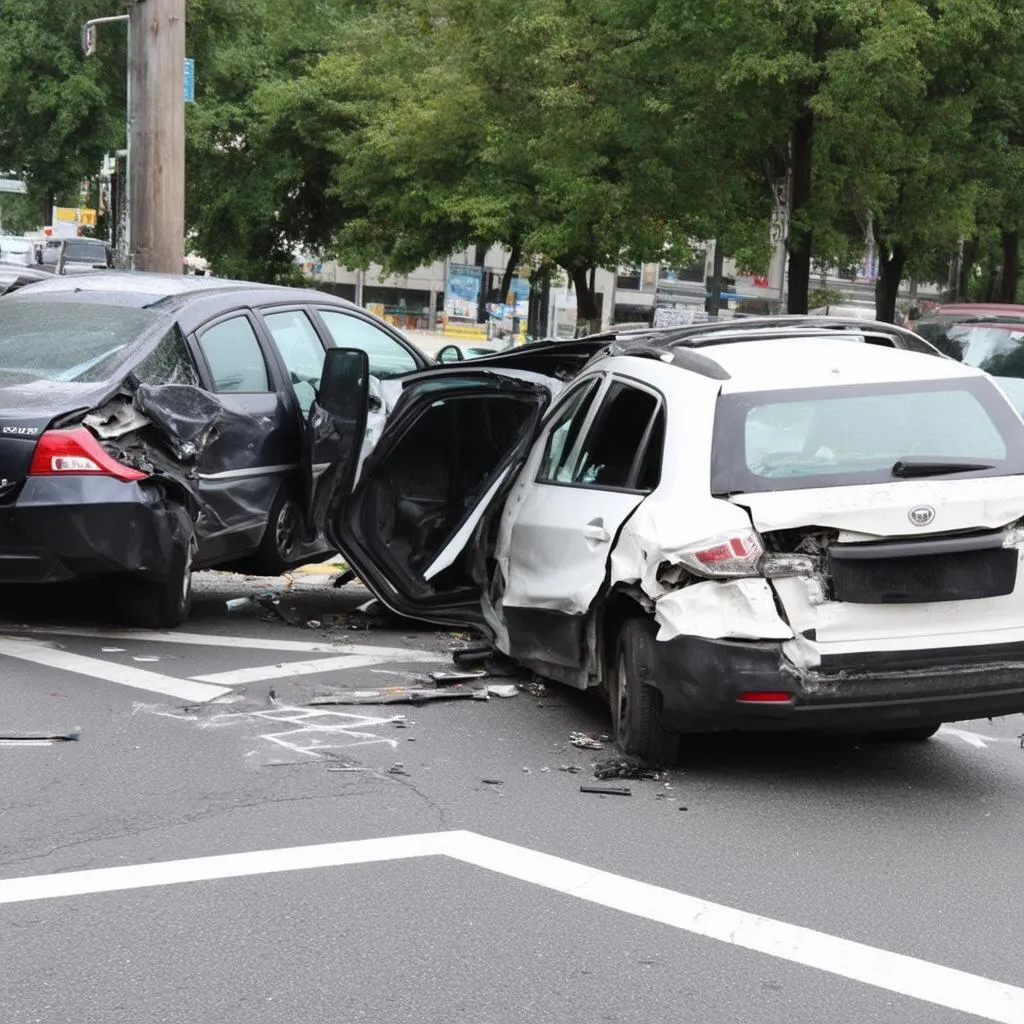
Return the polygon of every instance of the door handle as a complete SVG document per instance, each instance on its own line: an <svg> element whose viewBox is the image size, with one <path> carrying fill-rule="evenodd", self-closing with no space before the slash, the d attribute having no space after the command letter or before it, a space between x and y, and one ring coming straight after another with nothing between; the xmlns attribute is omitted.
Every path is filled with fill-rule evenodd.
<svg viewBox="0 0 1024 1024"><path fill-rule="evenodd" d="M609 542L611 538L609 533L605 530L601 519L596 519L587 524L583 530L583 535L586 540L598 543L605 543Z"/></svg>

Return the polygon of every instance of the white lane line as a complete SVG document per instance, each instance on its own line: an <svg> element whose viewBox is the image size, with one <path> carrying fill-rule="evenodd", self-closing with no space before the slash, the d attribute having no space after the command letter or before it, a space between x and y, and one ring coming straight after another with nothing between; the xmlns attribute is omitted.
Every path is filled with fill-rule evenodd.
<svg viewBox="0 0 1024 1024"><path fill-rule="evenodd" d="M189 703L204 703L231 691L225 687L172 677L126 664L88 657L55 648L44 642L0 636L0 654L41 665L176 698Z"/></svg>
<svg viewBox="0 0 1024 1024"><path fill-rule="evenodd" d="M469 832L457 831L336 843L0 880L0 904L279 872L440 855L667 926L1003 1024L1024 1024L1024 989L951 968L739 910Z"/></svg>
<svg viewBox="0 0 1024 1024"><path fill-rule="evenodd" d="M388 647L365 644L332 643L283 640L261 637L212 634L199 634L171 631L79 629L63 627L40 627L32 626L23 631L5 627L3 632L8 635L31 635L40 634L127 641L171 643L189 646L203 646L306 653L378 655L382 661L445 661L447 656L445 652L431 652L420 649Z"/></svg>
<svg viewBox="0 0 1024 1024"><path fill-rule="evenodd" d="M388 659L345 655L337 657L308 661L297 661L232 670L192 677L195 681L231 686L296 676L315 674L329 671L360 668L376 665Z"/></svg>

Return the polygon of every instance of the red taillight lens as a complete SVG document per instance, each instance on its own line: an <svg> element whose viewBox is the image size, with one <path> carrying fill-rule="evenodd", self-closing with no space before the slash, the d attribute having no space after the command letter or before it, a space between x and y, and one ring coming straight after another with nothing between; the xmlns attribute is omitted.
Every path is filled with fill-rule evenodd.
<svg viewBox="0 0 1024 1024"><path fill-rule="evenodd" d="M680 562L702 575L713 577L745 577L759 575L759 563L764 551L757 533L752 530L712 538L681 553Z"/></svg>
<svg viewBox="0 0 1024 1024"><path fill-rule="evenodd" d="M769 703L778 704L791 702L793 695L783 691L749 691L742 694L737 698L739 702L748 703Z"/></svg>
<svg viewBox="0 0 1024 1024"><path fill-rule="evenodd" d="M120 463L109 454L85 427L66 430L51 430L42 435L36 446L29 472L30 476L71 475L95 475L110 476L125 482L140 480L146 477L146 473Z"/></svg>

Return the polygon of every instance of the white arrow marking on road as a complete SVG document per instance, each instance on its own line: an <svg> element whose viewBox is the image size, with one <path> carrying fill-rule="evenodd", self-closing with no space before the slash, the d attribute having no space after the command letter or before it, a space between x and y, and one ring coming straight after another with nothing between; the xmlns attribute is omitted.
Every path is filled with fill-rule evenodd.
<svg viewBox="0 0 1024 1024"><path fill-rule="evenodd" d="M439 855L674 928L1003 1024L1024 1024L1024 989L1005 983L718 904L470 832L454 831L298 847L0 880L0 904L282 872L416 858Z"/></svg>
<svg viewBox="0 0 1024 1024"><path fill-rule="evenodd" d="M969 731L947 726L943 726L941 732L945 734L959 739L968 745L977 749L987 749L987 741L993 741L994 738L985 736Z"/></svg>

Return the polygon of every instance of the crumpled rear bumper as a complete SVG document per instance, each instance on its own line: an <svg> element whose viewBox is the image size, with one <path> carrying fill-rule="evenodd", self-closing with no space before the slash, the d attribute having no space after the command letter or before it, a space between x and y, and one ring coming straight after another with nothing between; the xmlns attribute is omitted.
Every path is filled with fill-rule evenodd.
<svg viewBox="0 0 1024 1024"><path fill-rule="evenodd" d="M826 659L814 672L798 669L784 655L782 642L719 640L694 637L678 637L653 644L658 663L654 679L663 696L663 718L669 726L685 731L742 730L816 730L853 732L904 728L920 724L999 716L1024 711L1024 643L929 651L866 653ZM791 696L787 703L752 703L739 699L752 691L784 691Z"/></svg>
<svg viewBox="0 0 1024 1024"><path fill-rule="evenodd" d="M171 553L188 543L192 528L190 516L182 504L167 501L158 485L152 482L128 483L104 477L29 477L14 503L0 507L0 583L49 583L127 572L158 580L166 579L172 562Z"/></svg>

